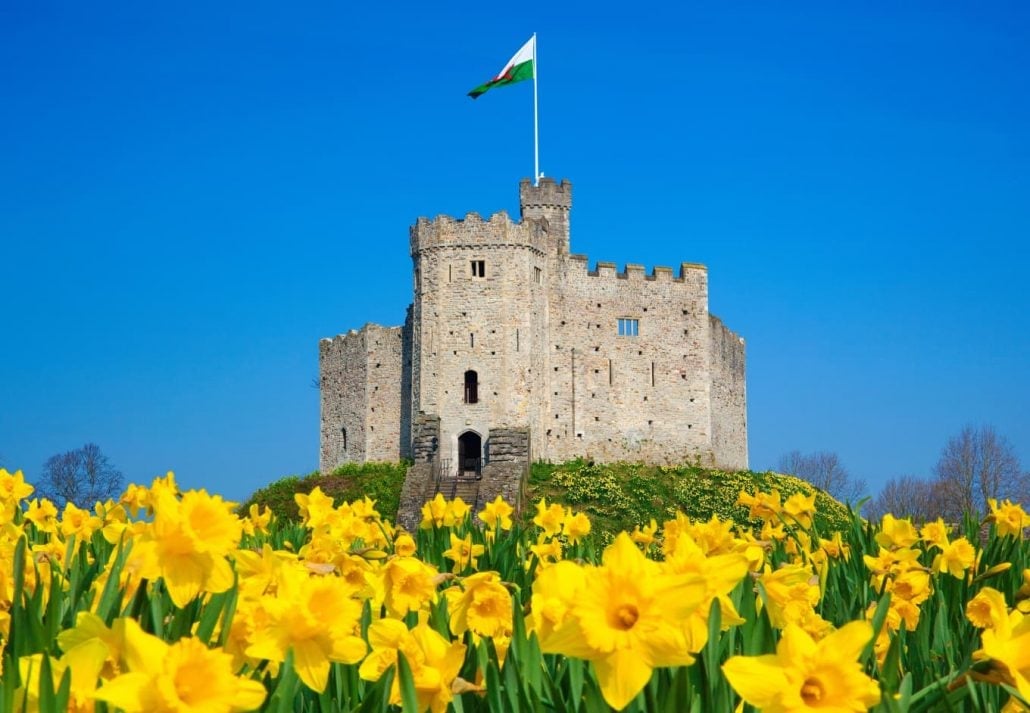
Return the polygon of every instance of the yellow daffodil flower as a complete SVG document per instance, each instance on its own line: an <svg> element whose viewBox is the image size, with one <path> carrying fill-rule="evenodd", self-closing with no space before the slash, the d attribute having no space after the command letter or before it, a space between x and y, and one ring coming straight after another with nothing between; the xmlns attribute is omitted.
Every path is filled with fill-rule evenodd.
<svg viewBox="0 0 1030 713"><path fill-rule="evenodd" d="M849 623L817 642L800 627L792 625L786 628L774 654L751 657L733 656L721 667L731 685L744 701L767 713L809 713L815 710L852 711L859 713L880 702L880 689L875 681L863 673L857 658L873 635L871 624L863 621Z"/></svg>
<svg viewBox="0 0 1030 713"><path fill-rule="evenodd" d="M509 504L499 495L493 501L486 504L478 514L479 519L491 530L510 530L512 527L512 515L514 511L513 507Z"/></svg>
<svg viewBox="0 0 1030 713"><path fill-rule="evenodd" d="M107 682L94 694L96 699L106 702L128 713L179 713L204 710L230 713L257 709L265 700L267 692L259 682L236 676L232 667L232 656L219 649L210 649L196 638L184 638L171 645L150 634L143 632L138 623L131 619L125 621L125 655L128 671Z"/></svg>
<svg viewBox="0 0 1030 713"><path fill-rule="evenodd" d="M559 653L592 661L604 699L612 708L623 709L645 686L655 667L689 665L692 661L685 632L688 619L704 599L707 587L702 578L694 575L677 575L664 572L657 563L645 558L626 533L621 533L604 552L601 567L585 566L583 574L584 580L562 623L540 638L541 650L546 653Z"/></svg>
<svg viewBox="0 0 1030 713"><path fill-rule="evenodd" d="M1007 499L999 506L997 500L992 498L987 501L991 511L988 520L995 523L998 537L1014 537L1022 539L1026 529L1030 527L1030 516L1025 512L1020 504L1014 503Z"/></svg>

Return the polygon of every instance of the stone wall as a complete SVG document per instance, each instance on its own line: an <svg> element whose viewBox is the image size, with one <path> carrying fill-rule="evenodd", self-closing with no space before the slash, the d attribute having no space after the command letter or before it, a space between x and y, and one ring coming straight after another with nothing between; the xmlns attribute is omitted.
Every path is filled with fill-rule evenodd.
<svg viewBox="0 0 1030 713"><path fill-rule="evenodd" d="M748 459L744 339L732 332L715 315L710 315L712 391L712 422L713 426L712 441L717 464L725 469L744 469L748 467Z"/></svg>
<svg viewBox="0 0 1030 713"><path fill-rule="evenodd" d="M323 473L329 473L341 464L348 462L362 462L366 460L365 443L366 381L367 364L363 333L353 330L347 334L320 341L319 349L321 426L319 470Z"/></svg>
<svg viewBox="0 0 1030 713"><path fill-rule="evenodd" d="M479 486L478 499L481 507L499 496L520 511L522 505L521 496L525 481L528 477L530 446L530 433L528 428L499 428L491 430L487 447L490 459L484 465Z"/></svg>
<svg viewBox="0 0 1030 713"><path fill-rule="evenodd" d="M684 263L675 277L671 268L657 267L648 275L643 266L630 264L620 273L613 263L599 262L594 271L588 271L586 256L574 255L563 261L557 283L551 287L561 296L552 302L549 384L546 395L550 403L545 426L536 439L544 441L542 450L548 460L566 460L580 455L600 461L620 460L671 463L711 459L708 353L707 272L704 266ZM619 320L634 320L636 335L619 333Z"/></svg>
<svg viewBox="0 0 1030 713"><path fill-rule="evenodd" d="M433 415L419 414L415 419L412 434L412 445L413 459L416 463L429 462L435 458L439 448L440 424L440 417Z"/></svg>
<svg viewBox="0 0 1030 713"><path fill-rule="evenodd" d="M383 327L370 323L363 330L366 350L365 363L367 377L366 388L366 438L365 461L398 461L401 456L402 408L403 355L403 331L401 327Z"/></svg>
<svg viewBox="0 0 1030 713"><path fill-rule="evenodd" d="M413 533L421 522L421 508L425 503L433 498L435 481L433 463L427 462L416 462L408 468L402 488L396 521L398 525Z"/></svg>
<svg viewBox="0 0 1030 713"><path fill-rule="evenodd" d="M403 450L401 434L407 423L402 415L406 401L401 384L408 380L405 376L405 336L401 327L384 327L368 323L361 329L320 341L320 390L321 412L320 471L326 474L345 462L396 461L408 453L407 432Z"/></svg>

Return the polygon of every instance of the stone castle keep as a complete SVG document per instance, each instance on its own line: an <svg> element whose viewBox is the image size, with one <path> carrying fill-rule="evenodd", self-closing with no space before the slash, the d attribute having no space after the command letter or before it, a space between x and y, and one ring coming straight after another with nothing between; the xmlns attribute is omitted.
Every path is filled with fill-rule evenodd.
<svg viewBox="0 0 1030 713"><path fill-rule="evenodd" d="M409 230L415 294L403 327L370 325L320 342L321 433L320 468L324 474L345 462L415 460L408 482L425 463L423 481L475 473L486 481L491 464L584 458L600 461L693 462L740 470L748 465L744 357L744 341L708 312L707 270L702 264L682 263L676 275L670 267L655 267L649 275L641 265L629 264L619 273L614 263L600 262L590 271L586 255L570 254L571 183L544 178L537 187L527 179L520 184L521 220L514 222L502 211L485 220L478 216L421 218ZM405 483L406 497L433 497L428 484Z"/></svg>

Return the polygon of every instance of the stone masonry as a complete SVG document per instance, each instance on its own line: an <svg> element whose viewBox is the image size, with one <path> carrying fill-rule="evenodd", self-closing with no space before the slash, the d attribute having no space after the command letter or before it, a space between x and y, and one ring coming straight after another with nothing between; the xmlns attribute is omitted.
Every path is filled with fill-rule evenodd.
<svg viewBox="0 0 1030 713"><path fill-rule="evenodd" d="M320 469L327 473L343 462L413 458L455 474L504 459L514 433L522 433L528 458L557 461L580 457L606 462L622 460L669 464L691 462L737 469L748 465L744 341L708 312L708 272L704 265L683 262L678 269L628 264L621 273L613 262L598 262L591 270L587 256L569 253L572 184L543 178L536 187L527 179L520 184L521 219L515 222L502 211L485 220L473 212L463 218L419 218L409 231L415 294L403 327L372 325L320 342L321 418ZM434 441L423 436L431 424Z"/></svg>

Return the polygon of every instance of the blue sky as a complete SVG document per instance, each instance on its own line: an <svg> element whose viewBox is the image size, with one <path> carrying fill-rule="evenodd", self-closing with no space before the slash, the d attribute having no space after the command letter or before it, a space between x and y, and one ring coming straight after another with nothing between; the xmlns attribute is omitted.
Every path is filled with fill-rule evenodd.
<svg viewBox="0 0 1030 713"><path fill-rule="evenodd" d="M406 228L420 215L517 212L517 181L532 172L532 86L526 82L470 101L464 93L494 74L534 30L539 36L542 171L575 184L572 248L595 259L666 266L694 260L710 266L710 308L747 339L751 464L770 468L786 450L831 450L875 489L891 475L928 474L945 440L967 423L992 423L1030 466L1030 300L1025 284L1030 261L1030 7L1023 2L870 4L817 2L537 3L537 7L484 3L227 2L166 4L4 1L0 13L0 458L34 478L47 456L93 441L135 482L174 469L184 487L208 487L238 500L272 479L317 467L318 399L317 340L372 322L399 324L412 295Z"/></svg>

